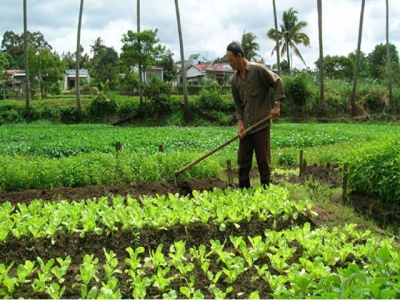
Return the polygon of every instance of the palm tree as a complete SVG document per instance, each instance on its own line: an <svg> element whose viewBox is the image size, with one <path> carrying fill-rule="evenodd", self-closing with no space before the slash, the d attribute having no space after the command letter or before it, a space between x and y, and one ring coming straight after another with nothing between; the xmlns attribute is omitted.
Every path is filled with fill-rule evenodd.
<svg viewBox="0 0 400 300"><path fill-rule="evenodd" d="M93 56L95 57L100 55L108 48L104 45L104 41L100 38L102 37L98 37L93 43L93 45L91 45L91 52L93 52Z"/></svg>
<svg viewBox="0 0 400 300"><path fill-rule="evenodd" d="M25 55L24 59L25 69L25 89L26 105L26 109L28 116L30 113L30 105L29 84L29 71L28 50L28 41L27 20L27 0L23 0L23 7L24 27L24 51Z"/></svg>
<svg viewBox="0 0 400 300"><path fill-rule="evenodd" d="M276 46L277 52L276 50L277 56L277 67L278 75L280 76L281 71L280 68L280 61L279 44L279 38L277 34L275 38L276 42ZM274 20L275 28L275 32L278 32L277 16L276 9L276 5L275 0L271 0L273 1Z"/></svg>
<svg viewBox="0 0 400 300"><path fill-rule="evenodd" d="M78 112L78 121L82 121L83 117L82 116L82 109L80 97L80 81L79 77L80 63L80 46L81 28L82 16L83 10L84 0L81 0L80 4L79 17L78 21L77 40L76 61L76 76L75 80L76 84L76 96Z"/></svg>
<svg viewBox="0 0 400 300"><path fill-rule="evenodd" d="M387 56L387 66L388 78L389 98L389 102L391 106L393 103L393 107L395 110L395 106L393 102L392 104L392 87L391 68L391 55L390 51L389 34L389 0L386 0L386 36Z"/></svg>
<svg viewBox="0 0 400 300"><path fill-rule="evenodd" d="M139 114L141 114L143 109L143 94L142 87L143 83L142 72L142 63L140 59L139 59L138 63L139 79L139 93L140 103ZM137 32L138 40L139 52L141 52L141 48L140 33L141 32L140 25L140 0L137 0Z"/></svg>
<svg viewBox="0 0 400 300"><path fill-rule="evenodd" d="M184 102L185 110L184 114L184 118L186 122L190 122L192 118L189 106L188 100L187 87L186 76L186 72L184 56L184 50L182 34L179 7L178 0L175 0L175 4L177 20L178 32L180 45L181 67L181 72L183 88Z"/></svg>
<svg viewBox="0 0 400 300"><path fill-rule="evenodd" d="M256 57L256 56L260 56L255 52L260 49L259 48L259 44L254 41L257 37L251 32L246 33L244 30L242 37L241 44L241 45L245 54L246 59L250 61Z"/></svg>
<svg viewBox="0 0 400 300"><path fill-rule="evenodd" d="M353 83L353 88L351 98L351 112L354 117L357 114L355 101L356 93L357 81L359 69L360 56L361 46L362 34L363 22L364 14L365 0L361 0L361 11L360 16L359 31L357 48L356 55L356 60L354 76Z"/></svg>
<svg viewBox="0 0 400 300"><path fill-rule="evenodd" d="M324 113L324 77L323 56L323 42L322 21L322 0L317 0L318 20L319 40L319 62L320 82L320 101L319 105L321 114L322 113Z"/></svg>
<svg viewBox="0 0 400 300"><path fill-rule="evenodd" d="M304 21L298 21L297 14L298 12L292 8L288 9L290 10L284 12L283 15L282 24L280 24L281 30L270 29L267 34L268 37L273 40L279 39L279 43L281 47L281 55L287 55L287 60L289 64L289 70L291 70L290 59L290 47L294 52L303 62L306 66L306 64L297 47L298 44L302 44L309 47L310 41L309 37L304 33L300 31L308 25L308 23ZM278 50L278 46L275 46L272 51L272 53Z"/></svg>

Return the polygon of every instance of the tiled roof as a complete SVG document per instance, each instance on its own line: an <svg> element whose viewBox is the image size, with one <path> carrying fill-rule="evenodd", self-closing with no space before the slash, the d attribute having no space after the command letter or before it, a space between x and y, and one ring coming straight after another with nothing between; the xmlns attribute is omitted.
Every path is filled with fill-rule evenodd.
<svg viewBox="0 0 400 300"><path fill-rule="evenodd" d="M207 64L196 64L191 66L195 68L200 72L208 70L219 71L231 71L219 65Z"/></svg>

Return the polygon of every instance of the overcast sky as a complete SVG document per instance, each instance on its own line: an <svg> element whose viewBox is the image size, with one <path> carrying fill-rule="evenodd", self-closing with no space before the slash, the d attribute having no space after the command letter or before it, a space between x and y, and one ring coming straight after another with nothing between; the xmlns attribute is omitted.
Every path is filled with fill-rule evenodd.
<svg viewBox="0 0 400 300"><path fill-rule="evenodd" d="M257 37L256 42L261 46L258 52L268 65L276 62L276 56L270 56L275 42L267 38L266 33L274 24L272 0L180 0L179 4L184 44L185 60L193 53L201 53L209 59L225 56L227 44L234 40L240 40L244 31L254 33ZM130 30L136 31L136 1L116 0L86 0L84 4L81 42L86 52L90 55L90 45L100 36L105 45L113 48L120 53L122 45L121 40L123 34ZM41 31L48 43L60 54L67 51L76 52L76 35L80 0L28 0L28 31ZM361 0L323 0L323 31L324 55L346 55L356 50L361 8ZM176 14L174 0L141 0L141 30L157 28L160 42L173 52L175 61L180 60ZM276 0L278 20L280 25L283 13L292 7L298 11L298 19L309 24L303 31L310 37L311 47L298 46L308 67L315 68L314 62L318 59L318 21L316 0ZM367 54L374 50L375 45L386 42L385 29L386 8L384 0L366 0L361 50ZM0 29L1 39L5 31L11 30L18 34L23 33L23 0L0 0ZM390 40L400 51L400 6L397 0L390 0ZM294 68L302 69L304 65L294 54L292 58Z"/></svg>

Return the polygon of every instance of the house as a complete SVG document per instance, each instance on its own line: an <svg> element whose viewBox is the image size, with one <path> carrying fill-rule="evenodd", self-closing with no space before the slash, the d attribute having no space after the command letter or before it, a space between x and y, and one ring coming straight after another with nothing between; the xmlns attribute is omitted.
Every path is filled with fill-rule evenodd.
<svg viewBox="0 0 400 300"><path fill-rule="evenodd" d="M151 78L154 74L162 80L163 80L163 67L157 67L153 66L148 68L143 72L143 74L144 80L143 80L146 84L150 83Z"/></svg>
<svg viewBox="0 0 400 300"><path fill-rule="evenodd" d="M8 86L17 91L18 89L20 93L21 93L25 87L25 76L26 78L25 70L7 70L6 72L6 76L7 86Z"/></svg>
<svg viewBox="0 0 400 300"><path fill-rule="evenodd" d="M163 67L159 67L153 66L152 67L148 67L145 71L142 71L142 79L143 83L148 84L149 84L151 79L152 75L156 75L158 77L162 80L163 80L163 72L164 68ZM133 72L138 73L139 71L138 67L136 66L131 66L131 73ZM124 78L125 76L125 74L121 74L121 77Z"/></svg>
<svg viewBox="0 0 400 300"><path fill-rule="evenodd" d="M76 84L75 85L76 77L76 70L74 69L68 69L70 70L66 70L63 76L63 86L64 90L70 90L74 88L75 88ZM87 69L80 69L79 72L79 78L82 79L86 79L89 84L90 82L90 76Z"/></svg>
<svg viewBox="0 0 400 300"><path fill-rule="evenodd" d="M208 60L199 54L191 54L189 58L185 63L185 65L193 65L204 64L208 63Z"/></svg>
<svg viewBox="0 0 400 300"><path fill-rule="evenodd" d="M224 65L202 64L197 64L195 65L191 65L187 68L186 73L187 83L190 85L200 85L202 78L210 78L216 81L222 85L225 74L233 75L233 69L228 65Z"/></svg>

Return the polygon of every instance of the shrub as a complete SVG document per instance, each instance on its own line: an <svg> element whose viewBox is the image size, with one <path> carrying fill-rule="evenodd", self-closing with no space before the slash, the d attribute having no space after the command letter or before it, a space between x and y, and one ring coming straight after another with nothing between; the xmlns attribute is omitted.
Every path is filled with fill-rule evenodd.
<svg viewBox="0 0 400 300"><path fill-rule="evenodd" d="M349 189L365 195L377 198L384 203L389 203L397 206L400 202L400 135L396 134L375 142L366 146L353 150L345 159L348 163L348 175Z"/></svg>
<svg viewBox="0 0 400 300"><path fill-rule="evenodd" d="M295 166L297 163L296 157L291 153L285 152L287 153L281 152L278 155L278 164L282 166Z"/></svg>
<svg viewBox="0 0 400 300"><path fill-rule="evenodd" d="M172 93L172 87L166 83L157 76L153 75L149 84L145 87L144 92L145 97L153 101L153 108L158 115L165 115L170 112L169 101L170 97Z"/></svg>
<svg viewBox="0 0 400 300"><path fill-rule="evenodd" d="M287 82L287 86L285 87L285 91L288 96L293 100L296 105L300 107L305 105L306 103L307 98L310 94L307 88L307 79L308 75L305 73L298 73L293 79L293 80Z"/></svg>
<svg viewBox="0 0 400 300"><path fill-rule="evenodd" d="M196 102L196 106L200 109L209 110L221 110L224 106L223 100L221 95L219 92L219 86L217 82L211 82L209 88L204 88L200 91L199 96Z"/></svg>

